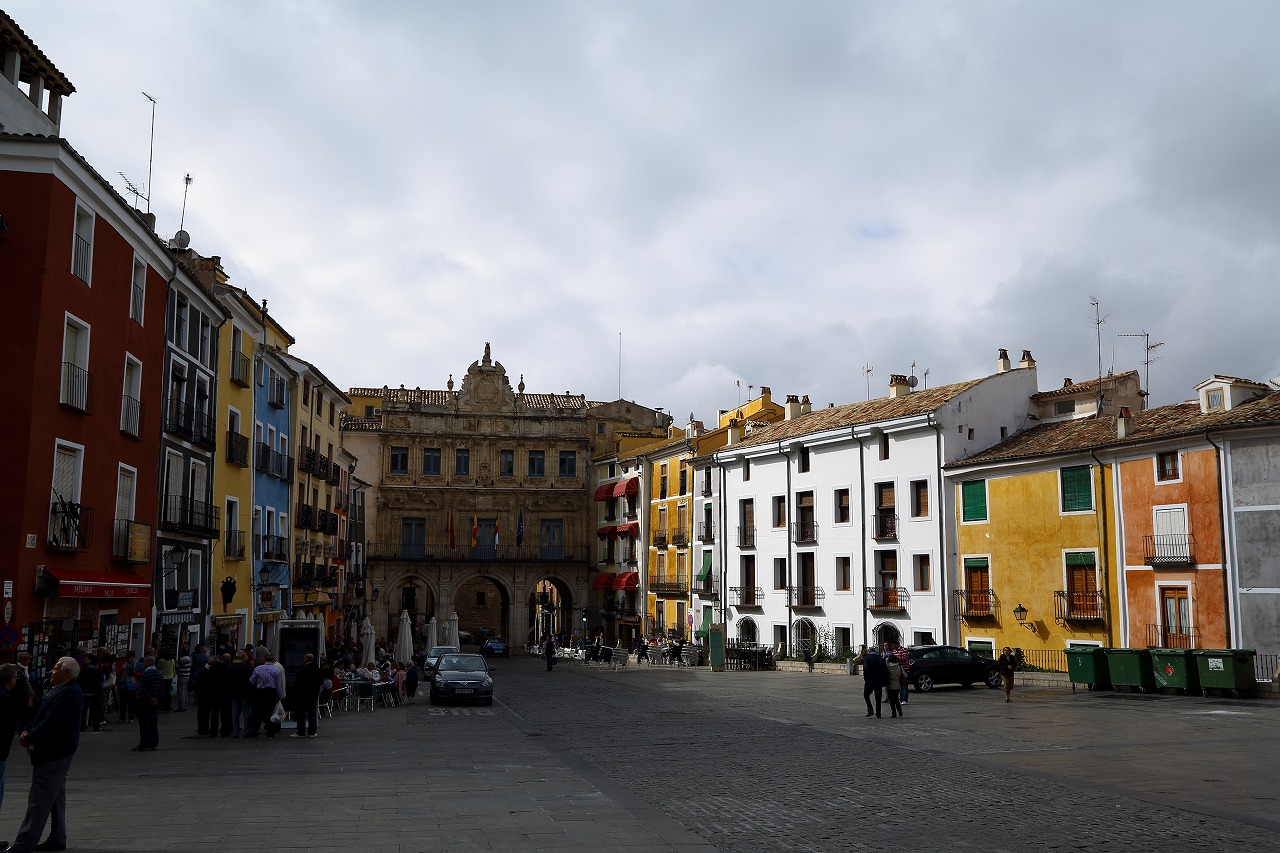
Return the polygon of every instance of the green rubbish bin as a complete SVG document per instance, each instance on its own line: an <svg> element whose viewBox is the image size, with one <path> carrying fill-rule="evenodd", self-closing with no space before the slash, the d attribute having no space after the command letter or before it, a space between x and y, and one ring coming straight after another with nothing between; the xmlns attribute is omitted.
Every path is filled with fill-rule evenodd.
<svg viewBox="0 0 1280 853"><path fill-rule="evenodd" d="M1151 661L1151 655L1149 649L1120 648L1106 649L1107 665L1113 687L1128 686L1137 688L1142 692L1153 692L1156 684Z"/></svg>
<svg viewBox="0 0 1280 853"><path fill-rule="evenodd" d="M1112 685L1105 656L1105 649L1100 647L1075 647L1065 649L1068 667L1068 676L1074 693L1076 683L1086 684L1090 690L1110 689Z"/></svg>
<svg viewBox="0 0 1280 853"><path fill-rule="evenodd" d="M1220 689L1226 691L1233 691L1237 695L1255 696L1257 686L1254 667L1256 651L1252 649L1232 649L1228 650L1197 650L1193 652L1196 660L1201 689L1208 696L1208 689Z"/></svg>
<svg viewBox="0 0 1280 853"><path fill-rule="evenodd" d="M1162 688L1175 688L1187 693L1199 692L1200 686L1198 666L1191 649L1157 648L1151 650L1151 663L1156 685Z"/></svg>

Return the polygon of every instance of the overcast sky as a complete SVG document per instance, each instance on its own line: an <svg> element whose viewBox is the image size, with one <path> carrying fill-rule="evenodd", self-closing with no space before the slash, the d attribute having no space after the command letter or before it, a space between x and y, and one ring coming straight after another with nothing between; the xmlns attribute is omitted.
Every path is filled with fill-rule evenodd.
<svg viewBox="0 0 1280 853"><path fill-rule="evenodd" d="M621 396L707 421L768 384L775 395L809 394L815 406L863 399L886 392L889 374L914 371L931 386L992 373L998 347L1034 352L1043 390L1098 374L1092 297L1101 303L1103 369L1142 369L1144 330L1162 344L1151 367L1152 404L1182 401L1212 372L1264 379L1280 374L1275 338L1280 227L1280 3L1078 2L429 2L0 0L3 7L78 88L65 105L62 135L123 192L119 171L145 188L151 108L142 91L157 98L152 205L163 237L178 229L184 172L193 175L184 224L200 254L219 255L232 280L269 304L299 341L294 349L342 385L442 387L480 356L487 340L516 385L522 372L530 392L571 392L609 401Z"/></svg>

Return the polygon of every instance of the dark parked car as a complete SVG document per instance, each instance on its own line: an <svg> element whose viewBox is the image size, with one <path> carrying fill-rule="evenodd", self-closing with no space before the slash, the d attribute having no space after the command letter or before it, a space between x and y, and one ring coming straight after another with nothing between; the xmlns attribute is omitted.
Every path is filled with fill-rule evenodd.
<svg viewBox="0 0 1280 853"><path fill-rule="evenodd" d="M432 646L424 661L424 669L428 671L433 670L439 657L448 653L456 653L460 651L459 647L448 645Z"/></svg>
<svg viewBox="0 0 1280 853"><path fill-rule="evenodd" d="M503 637L495 636L491 636L482 643L480 649L480 654L486 657L493 656L506 657L510 657L510 650L507 642Z"/></svg>
<svg viewBox="0 0 1280 853"><path fill-rule="evenodd" d="M1002 681L996 662L959 647L940 645L916 647L909 649L910 663L909 677L918 692L928 692L937 684L954 683L969 687L979 681L991 688L999 687Z"/></svg>
<svg viewBox="0 0 1280 853"><path fill-rule="evenodd" d="M494 670L482 656L475 654L447 653L438 658L431 680L430 700L433 705L447 699L473 699L491 706L493 698L493 680L489 674Z"/></svg>

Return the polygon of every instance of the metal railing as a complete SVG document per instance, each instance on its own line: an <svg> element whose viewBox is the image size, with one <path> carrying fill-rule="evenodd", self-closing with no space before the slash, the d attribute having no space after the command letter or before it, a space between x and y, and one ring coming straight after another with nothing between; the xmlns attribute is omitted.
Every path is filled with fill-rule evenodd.
<svg viewBox="0 0 1280 853"><path fill-rule="evenodd" d="M1018 669L1025 671L1067 672L1067 664L1066 655L1063 650L1045 649L1024 649L1020 651L1021 662Z"/></svg>
<svg viewBox="0 0 1280 853"><path fill-rule="evenodd" d="M210 503L180 495L170 495L165 498L162 508L162 527L211 536L217 536L220 531L220 508Z"/></svg>
<svg viewBox="0 0 1280 853"><path fill-rule="evenodd" d="M1150 566L1189 566L1195 564L1195 543L1194 536L1190 534L1162 534L1144 536L1144 564Z"/></svg>
<svg viewBox="0 0 1280 853"><path fill-rule="evenodd" d="M248 457L249 453L249 441L248 437L229 429L226 434L226 456L229 463L243 467L247 467L249 463Z"/></svg>
<svg viewBox="0 0 1280 853"><path fill-rule="evenodd" d="M191 436L193 429L194 407L174 398L170 398L166 403L163 427L166 432L177 435L187 437Z"/></svg>
<svg viewBox="0 0 1280 853"><path fill-rule="evenodd" d="M151 526L129 519L116 519L113 526L112 558L138 564L150 562L150 556ZM144 533L148 546L145 552L140 553L135 557L131 557L129 546L135 530Z"/></svg>
<svg viewBox="0 0 1280 853"><path fill-rule="evenodd" d="M660 528L654 531L652 539L655 547L663 548L668 546L669 542L669 536L666 528Z"/></svg>
<svg viewBox="0 0 1280 853"><path fill-rule="evenodd" d="M756 528L753 526L740 526L738 529L738 535L737 546L741 549L754 549L756 546Z"/></svg>
<svg viewBox="0 0 1280 853"><path fill-rule="evenodd" d="M708 544L715 542L714 527L713 522L704 522L699 525L698 539L701 543Z"/></svg>
<svg viewBox="0 0 1280 853"><path fill-rule="evenodd" d="M819 525L815 522L811 520L802 520L791 523L792 543L799 545L808 545L817 544Z"/></svg>
<svg viewBox="0 0 1280 853"><path fill-rule="evenodd" d="M972 589L956 590L953 594L955 601L955 611L962 618L994 617L998 602L998 598L992 589Z"/></svg>
<svg viewBox="0 0 1280 853"><path fill-rule="evenodd" d="M649 592L661 595L687 595L689 591L688 579L686 573L669 571L665 572L650 571L647 576L647 588Z"/></svg>
<svg viewBox="0 0 1280 853"><path fill-rule="evenodd" d="M192 438L193 442L211 450L216 450L216 420L214 416L196 409L192 416Z"/></svg>
<svg viewBox="0 0 1280 853"><path fill-rule="evenodd" d="M255 470L260 472L269 473L271 469L271 457L272 451L270 446L263 442L258 441L254 445L254 466Z"/></svg>
<svg viewBox="0 0 1280 853"><path fill-rule="evenodd" d="M145 292L144 288L135 282L131 286L130 317L133 320L141 324L144 316Z"/></svg>
<svg viewBox="0 0 1280 853"><path fill-rule="evenodd" d="M731 587L729 591L729 606L744 607L763 607L764 595L762 587Z"/></svg>
<svg viewBox="0 0 1280 853"><path fill-rule="evenodd" d="M300 472L309 473L314 472L319 455L317 451L311 447L301 446L299 450L297 458L297 467Z"/></svg>
<svg viewBox="0 0 1280 853"><path fill-rule="evenodd" d="M73 251L73 262L72 271L74 275L87 283L90 281L92 250L91 242L77 233L74 238Z"/></svg>
<svg viewBox="0 0 1280 853"><path fill-rule="evenodd" d="M143 405L139 399L123 394L122 399L120 423L120 431L125 434L136 438L140 437L140 430L142 419Z"/></svg>
<svg viewBox="0 0 1280 853"><path fill-rule="evenodd" d="M287 391L285 383L283 379L277 378L270 382L268 390L268 402L271 407L279 409L285 408L287 404Z"/></svg>
<svg viewBox="0 0 1280 853"><path fill-rule="evenodd" d="M1146 647L1152 648L1199 649L1198 629L1191 627L1185 627L1180 629L1149 623L1146 626Z"/></svg>
<svg viewBox="0 0 1280 853"><path fill-rule="evenodd" d="M898 524L898 516L891 512L878 512L872 516L873 526L873 538L880 540L889 540L898 538L897 528Z"/></svg>
<svg viewBox="0 0 1280 853"><path fill-rule="evenodd" d="M94 515L93 509L78 503L55 499L51 504L50 511L47 544L49 548L65 550L80 551L87 550L91 543L92 524Z"/></svg>
<svg viewBox="0 0 1280 853"><path fill-rule="evenodd" d="M86 413L90 412L90 398L91 375L86 369L72 362L63 362L61 372L61 382L59 402L63 405Z"/></svg>
<svg viewBox="0 0 1280 853"><path fill-rule="evenodd" d="M907 589L903 587L865 587L866 605L867 609L894 610L905 610L910 600L910 595Z"/></svg>
<svg viewBox="0 0 1280 853"><path fill-rule="evenodd" d="M792 586L787 588L788 598L792 607L823 607L825 599L825 592L823 588L815 586Z"/></svg>
<svg viewBox="0 0 1280 853"><path fill-rule="evenodd" d="M689 542L689 528L685 526L681 526L674 529L671 535L672 544L679 546L687 545Z"/></svg>
<svg viewBox="0 0 1280 853"><path fill-rule="evenodd" d="M242 387L250 387L252 383L252 360L242 352L231 352L230 378L232 382Z"/></svg>
<svg viewBox="0 0 1280 853"><path fill-rule="evenodd" d="M224 556L226 560L243 560L245 557L245 531L241 530L234 530L228 529L224 535Z"/></svg>
<svg viewBox="0 0 1280 853"><path fill-rule="evenodd" d="M435 540L418 543L406 543L391 541L377 541L366 543L365 554L367 560L420 560L427 561L444 560L455 561L459 560L564 562L587 562L593 558L589 547L575 548L564 546L544 546L537 542L489 544L478 544L476 548L471 548L469 536L459 536L452 547L447 540Z"/></svg>
<svg viewBox="0 0 1280 853"><path fill-rule="evenodd" d="M692 585L691 592L705 600L719 600L720 596L719 584L713 575L709 574L700 580L696 576Z"/></svg>
<svg viewBox="0 0 1280 853"><path fill-rule="evenodd" d="M262 559L287 562L290 557L290 541L288 536L268 535L262 537Z"/></svg>
<svg viewBox="0 0 1280 853"><path fill-rule="evenodd" d="M1073 592L1060 590L1055 592L1055 619L1059 621L1106 621L1106 607L1105 596L1100 592Z"/></svg>

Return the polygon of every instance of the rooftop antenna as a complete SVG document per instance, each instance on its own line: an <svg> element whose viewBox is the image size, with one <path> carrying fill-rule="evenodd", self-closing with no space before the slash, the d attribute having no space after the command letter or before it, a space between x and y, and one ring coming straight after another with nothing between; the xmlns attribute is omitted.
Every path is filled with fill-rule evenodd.
<svg viewBox="0 0 1280 853"><path fill-rule="evenodd" d="M1145 356L1142 363L1145 369L1144 386L1147 392L1143 397L1143 409L1148 408L1148 401L1150 394L1150 366L1153 361L1161 359L1152 356L1152 352L1164 345L1164 342L1151 343L1149 333L1144 330L1139 333L1120 333L1118 337L1140 337L1144 339L1144 348Z"/></svg>
<svg viewBox="0 0 1280 853"><path fill-rule="evenodd" d="M863 365L862 371L864 374L866 385L866 400L870 400L870 379L873 374L873 366L869 363Z"/></svg>
<svg viewBox="0 0 1280 853"><path fill-rule="evenodd" d="M619 330L618 337L619 342L618 347L619 351L618 360L618 400L622 399L621 387L622 371L622 332Z"/></svg>
<svg viewBox="0 0 1280 853"><path fill-rule="evenodd" d="M925 368L922 375L922 390L927 388L927 379L931 372L929 368Z"/></svg>
<svg viewBox="0 0 1280 853"><path fill-rule="evenodd" d="M1097 343L1097 362L1098 380L1096 402L1096 416L1101 418L1103 403L1103 393L1102 384L1103 372L1101 338L1101 328L1108 318L1100 315L1100 302L1095 298L1090 296L1090 303L1094 310L1094 317L1092 321L1095 326Z"/></svg>
<svg viewBox="0 0 1280 853"><path fill-rule="evenodd" d="M152 172L154 153L154 135L155 117L157 100L144 91L142 93L147 100L151 103L151 117L150 140L148 167L147 192L144 197L147 201L147 208L146 212L150 214L150 188L152 180Z"/></svg>
<svg viewBox="0 0 1280 853"><path fill-rule="evenodd" d="M134 208L138 208L138 200L145 197L149 201L149 197L137 188L127 176L122 172L117 172L125 183L126 191L134 196Z"/></svg>
<svg viewBox="0 0 1280 853"><path fill-rule="evenodd" d="M737 401L737 405L741 405L741 390L742 384L740 379L735 380L735 385L737 389L738 394Z"/></svg>
<svg viewBox="0 0 1280 853"><path fill-rule="evenodd" d="M193 179L189 173L186 173L183 180L184 182L184 192L182 208L180 219L180 226L179 230L182 231L185 219L185 209L187 201L187 197L189 186L193 183Z"/></svg>

